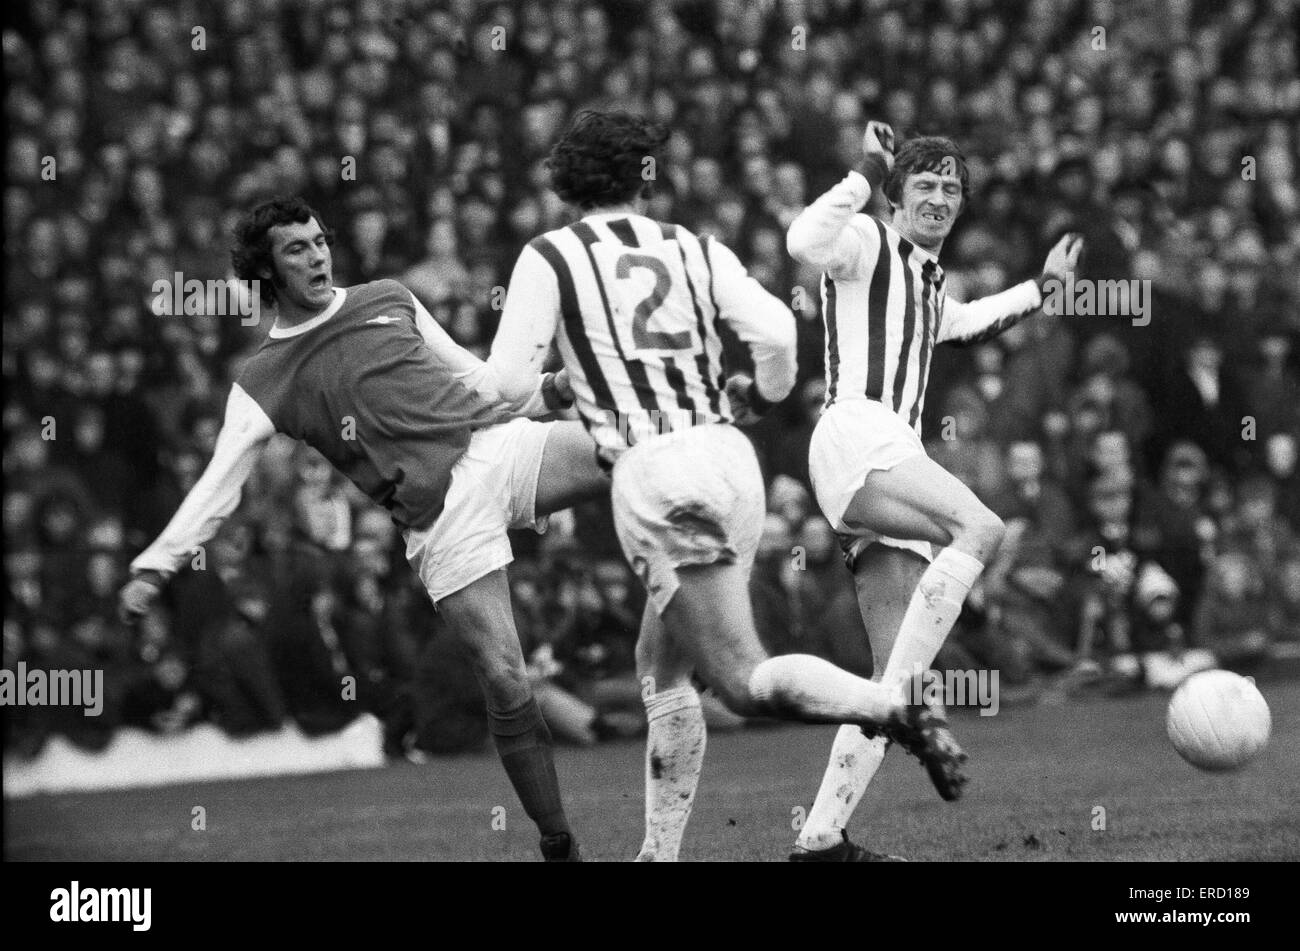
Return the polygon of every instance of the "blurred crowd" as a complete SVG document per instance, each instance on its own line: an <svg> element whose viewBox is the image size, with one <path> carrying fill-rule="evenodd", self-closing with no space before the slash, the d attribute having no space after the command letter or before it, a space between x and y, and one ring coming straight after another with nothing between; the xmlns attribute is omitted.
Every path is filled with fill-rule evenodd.
<svg viewBox="0 0 1300 951"><path fill-rule="evenodd" d="M956 666L996 666L1012 684L1167 685L1198 665L1281 666L1300 644L1297 346L1300 335L1300 71L1293 0L835 0L474 3L365 0L33 0L5 26L6 123L4 375L5 667L105 668L109 698L99 719L60 709L6 708L6 747L32 753L55 731L97 748L123 723L168 733L205 718L240 736L293 721L308 732L331 731L366 708L384 719L390 753L470 749L487 737L476 684L403 561L392 524L308 450L274 441L230 524L171 585L165 606L135 632L118 625L111 607L129 561L163 526L212 453L230 380L266 330L232 317L154 314L154 281L228 277L227 235L238 212L273 194L303 194L333 228L336 284L398 276L462 345L484 353L496 328L498 294L523 243L567 220L540 163L577 108L622 108L650 115L675 130L657 170L652 215L718 236L800 317L800 386L752 433L770 481L770 513L753 590L761 631L772 650L815 650L862 670L871 666L833 534L809 501L806 448L824 393L817 279L784 254L784 230L797 212L855 164L865 119L884 118L902 135L947 133L966 149L976 191L943 252L950 294L968 300L1036 274L1049 245L1067 229L1086 235L1085 278L1150 281L1150 323L1112 317L1036 317L991 343L938 356L924 419L929 450L1008 521L1010 535L941 659ZM512 582L520 630L552 725L573 743L636 731L639 702L631 655L641 601L613 542L607 506L592 504L561 520L546 537L520 536Z"/></svg>

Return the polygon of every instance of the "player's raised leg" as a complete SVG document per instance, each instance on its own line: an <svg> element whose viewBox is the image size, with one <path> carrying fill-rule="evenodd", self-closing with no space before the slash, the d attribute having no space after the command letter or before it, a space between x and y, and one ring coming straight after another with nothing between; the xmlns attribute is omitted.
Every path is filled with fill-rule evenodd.
<svg viewBox="0 0 1300 951"><path fill-rule="evenodd" d="M762 478L751 444L737 429L722 425L699 427L648 441L626 452L614 467L612 495L616 530L627 559L648 590L650 604L661 614L665 627L700 675L732 711L743 716L768 716L818 723L848 722L879 727L903 712L902 693L851 674L816 656L797 654L769 658L761 646L752 615L748 579L761 532L765 499Z"/></svg>
<svg viewBox="0 0 1300 951"><path fill-rule="evenodd" d="M441 599L437 606L469 653L477 677L485 694L490 728L502 764L529 818L533 820L542 836L542 852L547 859L577 860L577 851L562 801L553 756L553 741L528 683L525 664L514 621L505 569L498 569Z"/></svg>
<svg viewBox="0 0 1300 951"><path fill-rule="evenodd" d="M675 861L692 806L705 750L705 726L697 694L689 679L693 670L712 686L731 710L747 716L764 715L815 722L835 722L847 715L878 724L898 716L902 698L809 654L767 658L755 631L749 602L747 564L706 564L677 567L677 585L660 621L654 603L648 604L637 651L650 726L646 754L646 834L638 861Z"/></svg>
<svg viewBox="0 0 1300 951"><path fill-rule="evenodd" d="M681 644L696 670L732 711L747 717L765 716L811 723L852 723L879 727L902 713L902 692L854 675L821 658L803 653L768 657L759 640L754 625L748 587L748 566L736 564L685 565L677 569L679 586L663 616L666 628Z"/></svg>
<svg viewBox="0 0 1300 951"><path fill-rule="evenodd" d="M889 741L882 735L867 737L859 727L845 724L837 732L822 783L789 859L793 861L879 861L899 858L870 851L848 840L846 829L853 814L884 759ZM853 568L856 591L873 658L873 680L881 680L911 596L928 564L917 553L877 543L867 546L855 559Z"/></svg>
<svg viewBox="0 0 1300 951"><path fill-rule="evenodd" d="M676 861L684 832L691 813L706 748L706 727L698 692L691 682L691 661L668 634L656 610L647 603L636 649L637 670L648 720L648 731L645 755L645 836L636 861Z"/></svg>
<svg viewBox="0 0 1300 951"><path fill-rule="evenodd" d="M849 529L861 528L887 536L926 541L943 547L923 573L911 596L884 673L885 683L896 683L918 672L927 670L955 623L968 592L999 548L1005 529L1001 519L986 507L966 485L923 454L915 454L890 469L871 471L841 517Z"/></svg>

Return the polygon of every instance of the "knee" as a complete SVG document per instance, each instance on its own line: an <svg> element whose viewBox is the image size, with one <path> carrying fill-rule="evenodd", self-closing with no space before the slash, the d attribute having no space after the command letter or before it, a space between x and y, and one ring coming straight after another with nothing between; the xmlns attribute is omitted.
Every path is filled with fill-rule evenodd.
<svg viewBox="0 0 1300 951"><path fill-rule="evenodd" d="M957 529L954 533L954 541L970 551L982 560L986 561L996 553L1006 533L1006 526L1002 519L986 507L980 506L962 518Z"/></svg>
<svg viewBox="0 0 1300 951"><path fill-rule="evenodd" d="M522 658L505 651L488 650L475 651L472 660L476 674L484 692L488 705L494 709L508 709L526 701L532 694L526 670Z"/></svg>
<svg viewBox="0 0 1300 951"><path fill-rule="evenodd" d="M761 705L751 693L749 683L750 670L746 670L733 676L725 676L710 685L714 693L726 708L738 716L747 718L762 716L764 712Z"/></svg>

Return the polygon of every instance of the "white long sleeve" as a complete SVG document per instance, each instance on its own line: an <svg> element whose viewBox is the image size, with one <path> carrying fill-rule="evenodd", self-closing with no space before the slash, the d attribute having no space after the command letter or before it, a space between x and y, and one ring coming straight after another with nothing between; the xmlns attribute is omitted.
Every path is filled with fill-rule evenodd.
<svg viewBox="0 0 1300 951"><path fill-rule="evenodd" d="M731 250L712 238L702 240L713 271L713 292L720 316L749 348L755 364L755 384L761 397L771 402L778 402L786 397L794 387L797 374L797 328L794 316L784 303L764 289L747 271Z"/></svg>
<svg viewBox="0 0 1300 951"><path fill-rule="evenodd" d="M217 439L213 457L166 527L154 542L131 563L131 571L154 570L169 576L174 573L216 534L221 525L238 504L245 484L266 443L275 432L274 424L249 394L236 383L228 397L223 425Z"/></svg>
<svg viewBox="0 0 1300 951"><path fill-rule="evenodd" d="M552 411L546 407L541 388L542 379L536 369L522 371L509 376L502 373L500 364L492 361L485 362L457 344L437 322L413 294L417 328L434 355L452 375L487 402L502 405L502 418L545 416Z"/></svg>
<svg viewBox="0 0 1300 951"><path fill-rule="evenodd" d="M1004 291L966 303L946 297L942 325L936 342L973 342L994 336L1025 317L1041 306L1042 302L1040 291L1036 281L1028 280Z"/></svg>
<svg viewBox="0 0 1300 951"><path fill-rule="evenodd" d="M856 171L851 171L844 179L818 198L795 218L787 233L787 249L795 260L815 266L837 278L859 276L867 251L863 239L872 235L862 229L851 227L857 215L871 196L871 187L866 178Z"/></svg>
<svg viewBox="0 0 1300 951"><path fill-rule="evenodd" d="M561 309L558 285L555 273L539 252L530 246L525 246L517 260L511 275L501 320L487 361L509 392L518 393L538 374L545 362L557 332Z"/></svg>

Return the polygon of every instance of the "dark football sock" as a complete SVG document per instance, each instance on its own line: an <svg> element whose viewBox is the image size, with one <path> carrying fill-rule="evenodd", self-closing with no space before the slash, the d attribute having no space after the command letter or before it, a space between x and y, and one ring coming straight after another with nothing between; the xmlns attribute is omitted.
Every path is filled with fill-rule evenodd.
<svg viewBox="0 0 1300 951"><path fill-rule="evenodd" d="M501 712L488 709L490 728L502 763L526 812L544 836L571 831L562 803L552 752L552 736L533 697L513 710Z"/></svg>

